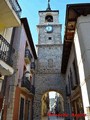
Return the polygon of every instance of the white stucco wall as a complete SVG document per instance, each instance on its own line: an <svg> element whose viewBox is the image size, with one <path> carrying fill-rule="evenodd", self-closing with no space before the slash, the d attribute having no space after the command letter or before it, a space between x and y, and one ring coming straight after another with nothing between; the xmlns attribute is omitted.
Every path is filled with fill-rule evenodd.
<svg viewBox="0 0 90 120"><path fill-rule="evenodd" d="M87 110L87 106L90 110L90 86L89 88L90 84L90 15L86 15L88 16L80 16L77 20L77 29L75 33L74 41L76 53L78 66L79 70L80 82L82 95L84 108L84 113L88 115ZM88 120L88 117L86 117L85 120Z"/></svg>

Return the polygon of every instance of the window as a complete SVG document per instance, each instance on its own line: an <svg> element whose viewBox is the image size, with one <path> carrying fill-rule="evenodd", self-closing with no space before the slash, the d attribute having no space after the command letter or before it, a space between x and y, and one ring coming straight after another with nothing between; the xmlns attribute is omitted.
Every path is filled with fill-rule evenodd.
<svg viewBox="0 0 90 120"><path fill-rule="evenodd" d="M21 97L20 104L20 111L19 120L24 120L24 99L25 98Z"/></svg>
<svg viewBox="0 0 90 120"><path fill-rule="evenodd" d="M53 18L52 15L48 15L45 17L45 21L48 22L53 22Z"/></svg>
<svg viewBox="0 0 90 120"><path fill-rule="evenodd" d="M47 38L50 40L52 40L52 37Z"/></svg>

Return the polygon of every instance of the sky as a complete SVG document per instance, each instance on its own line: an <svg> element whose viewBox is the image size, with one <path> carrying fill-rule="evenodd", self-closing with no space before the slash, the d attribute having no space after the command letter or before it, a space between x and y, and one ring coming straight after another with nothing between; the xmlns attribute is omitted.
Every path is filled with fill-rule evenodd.
<svg viewBox="0 0 90 120"><path fill-rule="evenodd" d="M35 46L38 42L38 36L36 24L37 26L39 23L39 18L38 11L42 10L46 10L47 6L48 0L18 0L18 1L20 5L22 10L21 17L24 18L22 17L27 17L30 29L34 43ZM50 5L52 10L59 10L59 23L62 24L62 33L61 31L62 35L62 42L63 40L64 32L65 24L66 8L66 4L70 4L81 3L90 3L90 0L50 0Z"/></svg>
<svg viewBox="0 0 90 120"><path fill-rule="evenodd" d="M55 98L55 96L56 92L52 91L53 92L49 92L49 98Z"/></svg>

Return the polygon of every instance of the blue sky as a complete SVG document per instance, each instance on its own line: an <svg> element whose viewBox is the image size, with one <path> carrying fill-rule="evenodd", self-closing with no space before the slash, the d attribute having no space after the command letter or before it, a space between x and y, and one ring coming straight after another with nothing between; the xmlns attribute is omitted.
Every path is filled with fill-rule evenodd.
<svg viewBox="0 0 90 120"><path fill-rule="evenodd" d="M20 5L22 9L21 17L27 17L30 29L32 34L33 39L35 46L38 42L38 37L36 25L40 24L39 23L39 20L38 11L42 10L46 10L47 6L47 1L49 0L18 0ZM61 25L62 23L62 40L63 42L64 30L65 17L66 13L66 4L77 3L90 3L90 0L50 0L51 9L54 10L59 10L59 21Z"/></svg>
<svg viewBox="0 0 90 120"><path fill-rule="evenodd" d="M49 98L55 98L55 96L56 92L52 91L53 92L49 92Z"/></svg>

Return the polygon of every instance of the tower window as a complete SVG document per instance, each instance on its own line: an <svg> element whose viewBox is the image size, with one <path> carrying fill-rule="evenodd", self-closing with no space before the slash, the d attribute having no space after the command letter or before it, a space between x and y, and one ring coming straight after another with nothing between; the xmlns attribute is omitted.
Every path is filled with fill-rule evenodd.
<svg viewBox="0 0 90 120"><path fill-rule="evenodd" d="M52 15L48 15L45 17L45 21L48 22L53 22L53 18Z"/></svg>
<svg viewBox="0 0 90 120"><path fill-rule="evenodd" d="M47 38L50 40L52 40L52 37Z"/></svg>

